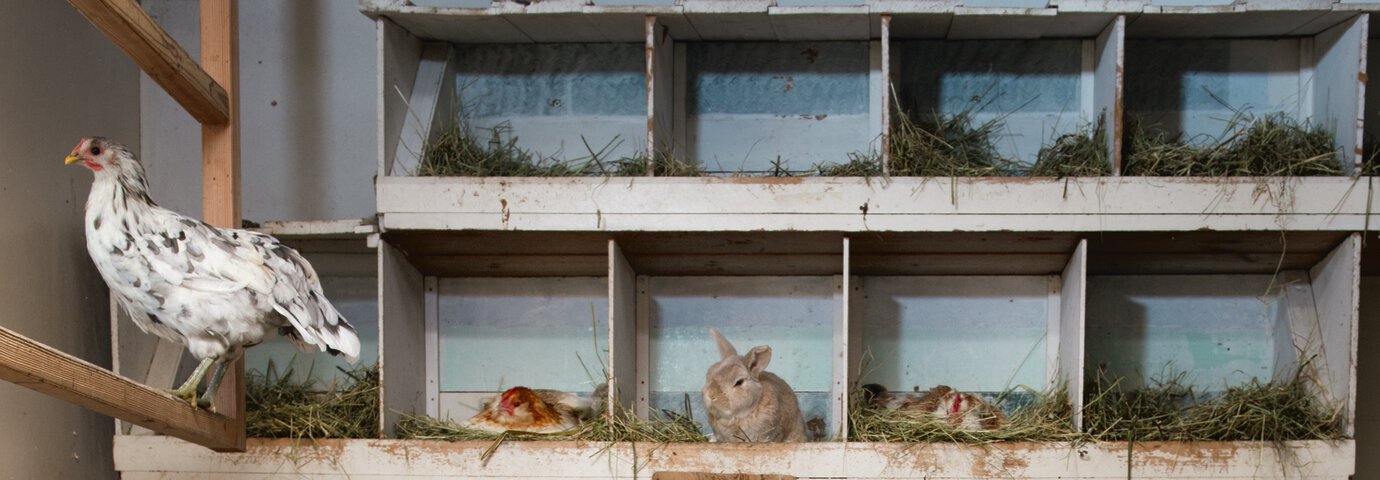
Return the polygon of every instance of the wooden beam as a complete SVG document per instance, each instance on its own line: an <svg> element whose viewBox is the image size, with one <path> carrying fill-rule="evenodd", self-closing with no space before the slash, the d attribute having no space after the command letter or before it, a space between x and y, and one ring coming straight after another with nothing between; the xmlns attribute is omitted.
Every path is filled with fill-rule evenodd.
<svg viewBox="0 0 1380 480"><path fill-rule="evenodd" d="M244 451L244 429L235 420L200 409L159 390L148 387L18 334L0 326L0 379L13 383L96 412L125 420L163 434L174 436L219 451Z"/></svg>
<svg viewBox="0 0 1380 480"><path fill-rule="evenodd" d="M68 0L72 5L127 55L202 124L219 124L228 121L230 109L226 90L183 49L133 0Z"/></svg>
<svg viewBox="0 0 1380 480"><path fill-rule="evenodd" d="M216 124L202 123L203 215L205 221L214 226L237 228L241 226L240 151L238 84L238 0L200 0L200 33L202 65L213 80L223 86L226 96L227 120ZM243 450L245 443L244 360L242 356L231 364L214 400L219 412L235 420L237 436L237 448Z"/></svg>

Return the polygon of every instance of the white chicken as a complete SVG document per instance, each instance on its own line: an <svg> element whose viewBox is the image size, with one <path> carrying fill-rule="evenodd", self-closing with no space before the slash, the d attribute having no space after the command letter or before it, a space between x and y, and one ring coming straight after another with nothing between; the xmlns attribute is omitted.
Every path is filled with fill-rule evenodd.
<svg viewBox="0 0 1380 480"><path fill-rule="evenodd" d="M239 229L217 228L156 205L149 196L143 167L126 147L103 137L84 137L66 158L66 164L80 163L95 174L85 209L86 245L91 258L120 305L143 331L183 345L201 362L184 384L169 393L209 408L228 362L237 359L246 347L253 346L275 331L290 338L300 350L315 348L344 356L351 363L356 363L361 345L354 329L325 297L317 274L298 252L268 235ZM195 391L211 365L220 362L199 403Z"/></svg>

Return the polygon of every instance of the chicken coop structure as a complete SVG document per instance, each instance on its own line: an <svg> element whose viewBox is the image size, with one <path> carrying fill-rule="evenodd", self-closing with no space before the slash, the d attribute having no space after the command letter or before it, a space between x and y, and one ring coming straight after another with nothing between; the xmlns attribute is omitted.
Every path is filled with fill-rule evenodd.
<svg viewBox="0 0 1380 480"><path fill-rule="evenodd" d="M115 466L127 478L249 478L288 472L315 478L426 476L541 478L632 478L670 471L793 475L798 478L1122 478L1347 478L1355 472L1355 440L1260 442L901 444L847 441L850 390L863 381L907 388L949 382L961 390L990 393L1020 384L1039 389L1064 385L1076 413L1085 402L1084 379L1101 364L1131 375L1177 364L1205 389L1290 374L1308 351L1316 399L1341 407L1344 434L1354 433L1361 277L1375 272L1362 236L1379 217L1373 177L877 177L759 176L783 158L810 163L844 162L850 152L876 151L886 166L894 107L1006 116L1012 139L999 145L1003 154L1029 160L1043 142L1083 125L1104 124L1107 160L1118 173L1128 114L1144 115L1189 135L1209 131L1225 111L1201 92L1330 127L1342 169L1355 174L1364 166L1361 144L1380 124L1365 121L1370 3L1254 0L1221 1L845 0L443 2L360 0L360 10L376 24L378 67L377 220L356 222L288 221L263 227L300 248L323 275L328 294L353 318L377 318L376 331L361 327L366 350L375 345L381 372L381 438L328 440L301 447L284 440L250 439L243 454L216 454L191 443L123 428L115 440ZM792 384L818 441L800 444L602 444L571 442L508 442L481 463L489 443L390 439L401 413L457 418L471 416L480 399L515 384L588 392L609 381L609 400L643 415L690 400L700 416L698 389L715 354L707 328L718 328L741 349L765 343L775 350L770 369ZM545 154L578 156L592 143L618 156L682 155L705 162L709 175L693 177L415 177L422 147L458 118ZM140 379L158 349L117 321L116 367ZM251 351L250 365L287 357L268 345Z"/></svg>

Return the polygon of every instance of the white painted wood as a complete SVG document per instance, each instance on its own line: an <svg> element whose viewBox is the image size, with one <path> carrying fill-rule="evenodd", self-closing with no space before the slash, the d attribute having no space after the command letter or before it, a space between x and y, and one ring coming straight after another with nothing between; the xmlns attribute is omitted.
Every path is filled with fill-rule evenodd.
<svg viewBox="0 0 1380 480"><path fill-rule="evenodd" d="M610 368L608 375L608 402L610 415L620 413L627 408L633 408L636 404L638 388L635 382L637 375L637 336L636 332L637 276L615 240L609 239L608 244L608 364Z"/></svg>
<svg viewBox="0 0 1380 480"><path fill-rule="evenodd" d="M776 40L781 41L867 40L871 37L870 21L867 8L863 6L813 6L791 7L774 6L769 8L769 18Z"/></svg>
<svg viewBox="0 0 1380 480"><path fill-rule="evenodd" d="M675 82L684 82L674 73L682 70L676 70L676 55L677 47L664 26L657 22L656 17L648 15L646 44L647 54L647 103L648 127L646 153L649 162L653 164L658 154L674 154L678 153L673 136L673 126L676 118L683 118L681 105L675 102ZM648 175L655 175L654 169L648 168Z"/></svg>
<svg viewBox="0 0 1380 480"><path fill-rule="evenodd" d="M1314 364L1319 370L1319 385L1323 399L1344 404L1345 417L1343 423L1344 434L1352 435L1354 430L1358 331L1361 235L1353 233L1309 272L1316 304L1318 321L1309 337L1320 341L1317 351L1319 355Z"/></svg>
<svg viewBox="0 0 1380 480"><path fill-rule="evenodd" d="M1085 39L1081 41L1080 52L1079 98L1081 117L1086 121L1091 121L1096 117L1094 101L1095 69L1095 62L1096 54L1095 49L1096 41L1092 39Z"/></svg>
<svg viewBox="0 0 1380 480"><path fill-rule="evenodd" d="M1098 36L1095 42L1095 56L1093 98L1093 115L1098 115L1106 130L1106 145L1109 161L1112 167L1113 175L1120 175L1123 134L1124 90L1123 81L1126 16L1117 16Z"/></svg>
<svg viewBox="0 0 1380 480"><path fill-rule="evenodd" d="M396 149L392 168L388 175L415 175L421 163L421 155L426 144L434 139L453 118L452 106L455 94L455 49L449 44L431 43L423 45L413 87L405 105L406 112Z"/></svg>
<svg viewBox="0 0 1380 480"><path fill-rule="evenodd" d="M845 235L843 250L842 294L840 319L844 324L841 332L836 332L835 341L841 343L843 351L842 357L835 360L834 373L837 383L841 377L843 383L840 417L838 429L830 433L843 439L847 438L851 406L848 401L852 390L858 387L861 374L860 367L863 357L863 329L866 300L864 295L862 277L852 274L851 238Z"/></svg>
<svg viewBox="0 0 1380 480"><path fill-rule="evenodd" d="M832 355L832 379L830 389L830 409L833 413L827 427L827 438L845 438L847 430L848 400L849 389L848 374L849 346L848 297L848 282L846 274L834 276L834 304L833 335L834 343ZM844 241L847 252L847 237Z"/></svg>
<svg viewBox="0 0 1380 480"><path fill-rule="evenodd" d="M868 79L868 140L867 152L880 152L885 150L882 145L885 109L885 97L884 92L888 82L884 81L886 72L883 61L883 50L881 41L874 40L870 42L869 54L870 60Z"/></svg>
<svg viewBox="0 0 1380 480"><path fill-rule="evenodd" d="M894 90L890 70L890 50L891 42L890 33L891 15L880 15L880 29L881 33L880 42L880 68L882 80L880 98L876 98L874 93L874 102L880 102L879 112L881 125L880 149L883 175L887 175L890 170L889 166L891 162L890 141L892 116L891 111L894 99Z"/></svg>
<svg viewBox="0 0 1380 480"><path fill-rule="evenodd" d="M376 218L362 218L360 219L321 220L293 221L266 221L253 230L279 237L358 237L362 239L366 235L376 233Z"/></svg>
<svg viewBox="0 0 1380 480"><path fill-rule="evenodd" d="M634 406L636 415L640 418L648 418L651 394L650 387L650 337L648 281L648 276L639 275L636 280L636 347L636 386L637 398Z"/></svg>
<svg viewBox="0 0 1380 480"><path fill-rule="evenodd" d="M922 445L839 442L788 444L689 444L647 445L564 442L506 442L485 462L479 462L479 455L493 443L385 440L321 440L313 446L295 446L288 440L250 439L246 453L220 455L173 438L124 436L115 439L115 468L129 478L146 473L167 476L218 475L210 478L237 478L228 475L244 475L248 478L279 475L367 478L414 476L456 478L502 477L517 478L646 478L657 471L691 471L725 473L758 472L786 472L799 478L947 478L1126 479L1130 460L1130 474L1138 479L1173 478L1228 479L1279 478L1344 479L1353 473L1354 440L1259 443L1243 442L1137 443L1132 454L1125 443L1090 443L1077 446L1064 443L1001 443L986 445L928 444Z"/></svg>
<svg viewBox="0 0 1380 480"><path fill-rule="evenodd" d="M953 10L953 20L948 33L949 40L1003 39L1030 39L1041 38L1053 22L1057 10L1052 8L1009 8L957 7Z"/></svg>
<svg viewBox="0 0 1380 480"><path fill-rule="evenodd" d="M1048 279L1049 293L1047 303L1045 334L1045 349L1044 353L1045 383L1044 388L1048 389L1059 384L1063 377L1060 366L1060 348L1062 316L1061 309L1063 279L1061 275L1050 275Z"/></svg>
<svg viewBox="0 0 1380 480"><path fill-rule="evenodd" d="M1086 327L1087 249L1087 240L1080 240L1061 276L1060 311L1058 334L1058 371L1067 387L1073 409L1075 429L1081 432L1083 423L1082 416L1084 397L1085 352L1084 343Z"/></svg>
<svg viewBox="0 0 1380 480"><path fill-rule="evenodd" d="M1316 64L1319 56L1315 49L1315 37L1304 37L1299 39L1298 65L1299 75L1297 110L1294 114L1295 118L1317 121L1320 119L1314 116L1315 109L1314 91L1318 88L1314 85L1318 79L1315 78Z"/></svg>
<svg viewBox="0 0 1380 480"><path fill-rule="evenodd" d="M403 252L384 241L378 249L379 273L379 361L381 393L380 411L381 435L393 435L393 427L401 413L426 412L426 401L425 328L424 278L408 261Z"/></svg>
<svg viewBox="0 0 1380 480"><path fill-rule="evenodd" d="M1257 178L1177 178L1115 177L1060 179L1042 178L893 178L889 180L854 178L512 178L397 178L379 178L379 208L383 229L601 230L610 231L869 231L990 231L1001 230L1024 231L1302 230L1362 230L1365 226L1367 184L1358 179L1339 177ZM926 215L925 222L917 222L915 215Z"/></svg>
<svg viewBox="0 0 1380 480"><path fill-rule="evenodd" d="M388 18L381 18L376 21L378 49L378 122L379 131L377 140L378 176L383 178L391 172L400 136L407 113L407 100L411 95L421 55L421 42Z"/></svg>
<svg viewBox="0 0 1380 480"><path fill-rule="evenodd" d="M1314 108L1312 119L1335 132L1335 145L1339 152L1343 167L1349 173L1361 168L1364 161L1361 149L1363 134L1364 106L1366 75L1366 52L1368 37L1368 14L1362 14L1322 32L1315 37L1313 54L1316 61L1316 73L1311 84Z"/></svg>
<svg viewBox="0 0 1380 480"><path fill-rule="evenodd" d="M440 418L439 397L440 393L439 336L439 325L440 321L438 285L438 279L434 276L425 276L423 280L425 289L424 294L425 341L424 354L426 389L426 414L434 418Z"/></svg>

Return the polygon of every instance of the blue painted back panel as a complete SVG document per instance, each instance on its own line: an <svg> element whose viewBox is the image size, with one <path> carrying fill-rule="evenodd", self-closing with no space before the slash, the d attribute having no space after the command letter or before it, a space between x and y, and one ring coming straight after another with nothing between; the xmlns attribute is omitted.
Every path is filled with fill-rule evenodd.
<svg viewBox="0 0 1380 480"><path fill-rule="evenodd" d="M1183 132L1187 138L1198 137L1198 144L1221 135L1234 114L1233 109L1245 109L1257 115L1273 112L1284 112L1296 116L1300 110L1300 91L1308 86L1301 84L1299 69L1300 44L1298 39L1242 40L1193 39L1189 40L1128 40L1126 48L1125 102L1128 114L1169 133Z"/></svg>
<svg viewBox="0 0 1380 480"><path fill-rule="evenodd" d="M908 391L918 385L923 391L941 383L960 390L995 392L1022 384L1040 390L1045 384L1045 335L1049 304L1049 278L1045 276L995 276L896 277L880 276L865 278L866 295L861 347L873 357L865 369L864 383L879 383L895 390Z"/></svg>
<svg viewBox="0 0 1380 480"><path fill-rule="evenodd" d="M1167 275L1163 276L1089 276L1086 351L1088 375L1094 375L1099 365L1105 365L1112 376L1127 376L1127 385L1138 387L1144 378L1154 379L1166 371L1187 372L1193 386L1202 391L1220 391L1224 386L1241 384L1253 377L1268 381L1274 373L1276 353L1284 349L1290 349L1287 324L1277 299L1263 296L1272 281L1269 275Z"/></svg>
<svg viewBox="0 0 1380 480"><path fill-rule="evenodd" d="M1081 107L1082 40L1037 40L943 41L920 40L895 42L891 53L893 85L898 103L904 110L928 119L932 114L951 115L966 111L972 113L976 121L983 122L996 118L1004 118L1005 130L995 140L1002 154L1032 163L1040 147L1052 138L1074 130L1091 120L1082 117Z"/></svg>

